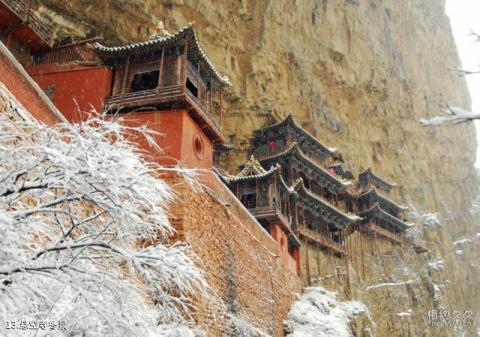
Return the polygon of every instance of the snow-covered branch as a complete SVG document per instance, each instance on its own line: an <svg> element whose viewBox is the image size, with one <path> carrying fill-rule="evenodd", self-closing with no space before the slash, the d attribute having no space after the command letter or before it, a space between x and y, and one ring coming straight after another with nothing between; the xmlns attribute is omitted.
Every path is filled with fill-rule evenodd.
<svg viewBox="0 0 480 337"><path fill-rule="evenodd" d="M9 109L22 109L14 104L0 105L0 283L0 318L3 322L27 319L40 320L66 320L68 332L57 333L74 336L197 336L199 332L193 321L193 298L206 294L208 290L203 274L195 265L195 257L188 246L168 241L174 229L169 222L168 206L174 199L174 192L160 177L164 174L173 172L185 175L191 182L195 172L177 168L166 168L146 160L146 154L139 149L131 138L132 134L152 140L152 133L144 127L134 128L123 126L114 120L97 116L77 125L63 124L49 127L14 116ZM9 100L5 92L0 92L0 100ZM4 323L0 335L6 335ZM53 337L52 331L44 331Z"/></svg>
<svg viewBox="0 0 480 337"><path fill-rule="evenodd" d="M447 107L446 114L441 116L435 116L431 118L427 119L422 117L419 121L422 125L427 126L435 126L447 124L457 124L472 121L480 118L480 113L474 113L463 109L458 107Z"/></svg>

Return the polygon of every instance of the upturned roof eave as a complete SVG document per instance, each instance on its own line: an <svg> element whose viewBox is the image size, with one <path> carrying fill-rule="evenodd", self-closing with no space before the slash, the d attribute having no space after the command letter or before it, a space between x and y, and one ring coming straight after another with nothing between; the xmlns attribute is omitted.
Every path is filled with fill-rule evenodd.
<svg viewBox="0 0 480 337"><path fill-rule="evenodd" d="M96 42L93 47L99 57L103 59L109 59L123 57L132 55L136 55L142 50L147 49L149 52L159 50L165 47L169 47L178 42L183 38L187 36L192 38L198 55L207 65L209 72L214 76L216 80L224 86L230 86L231 83L227 77L223 76L219 73L202 48L198 40L197 35L191 24L182 28L175 33L162 37L157 37L146 41L131 43L123 46L109 47Z"/></svg>
<svg viewBox="0 0 480 337"><path fill-rule="evenodd" d="M375 203L372 207L366 210L359 213L359 215L363 217L363 218L368 217L369 214L377 214L389 220L396 225L396 227L402 229L400 230L405 230L414 226L415 225L411 223L407 223L396 217L383 210L378 203Z"/></svg>
<svg viewBox="0 0 480 337"><path fill-rule="evenodd" d="M289 125L307 136L310 140L316 144L323 150L333 155L337 150L335 147L329 147L320 142L316 137L302 127L297 124L292 114L290 113L282 120L278 122L268 125L256 130L255 133L259 133L278 128L285 125Z"/></svg>
<svg viewBox="0 0 480 337"><path fill-rule="evenodd" d="M293 142L286 150L268 157L262 158L258 160L261 162L270 161L279 158L284 157L290 154L291 152L295 151L295 153L299 155L301 159L307 162L318 169L324 174L343 188L351 186L351 182L342 180L339 179L323 168L315 163L309 158L305 155L303 153L296 142Z"/></svg>

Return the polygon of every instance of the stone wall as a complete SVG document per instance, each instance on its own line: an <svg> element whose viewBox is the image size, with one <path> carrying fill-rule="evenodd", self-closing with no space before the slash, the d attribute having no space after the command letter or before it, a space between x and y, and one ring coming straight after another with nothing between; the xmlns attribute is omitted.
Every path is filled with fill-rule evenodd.
<svg viewBox="0 0 480 337"><path fill-rule="evenodd" d="M283 322L297 293L301 291L300 279L281 261L276 243L262 227L251 216L220 182L214 178L209 181L216 181L217 185L214 192L196 192L177 179L169 178L170 183L178 190L179 200L173 210L173 222L178 230L179 237L191 244L207 277L209 284L218 292L229 311L273 336L283 336ZM219 336L223 333L232 333L224 322L215 322L212 318L212 313L201 312L199 320L205 324L212 336ZM206 303L204 309L212 305Z"/></svg>

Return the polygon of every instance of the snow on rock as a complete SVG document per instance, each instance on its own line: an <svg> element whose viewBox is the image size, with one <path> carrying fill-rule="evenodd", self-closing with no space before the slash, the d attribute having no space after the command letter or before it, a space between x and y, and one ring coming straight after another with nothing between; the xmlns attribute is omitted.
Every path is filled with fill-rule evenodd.
<svg viewBox="0 0 480 337"><path fill-rule="evenodd" d="M415 283L417 281L413 280L408 280L403 282L399 282L393 283L395 282L382 283L374 285L368 286L365 288L367 291L370 290L383 287L390 287L401 286Z"/></svg>
<svg viewBox="0 0 480 337"><path fill-rule="evenodd" d="M410 309L405 312L396 313L398 314L396 315L402 318L410 318L413 314L412 310Z"/></svg>
<svg viewBox="0 0 480 337"><path fill-rule="evenodd" d="M243 318L238 315L229 314L229 319L230 325L233 331L235 336L242 337L268 337L270 336L247 320L247 319Z"/></svg>
<svg viewBox="0 0 480 337"><path fill-rule="evenodd" d="M470 121L477 119L480 119L480 114L467 111L459 107L452 106L448 108L445 112L447 114L439 116L435 116L429 119L424 118L420 118L419 121L422 125L427 126L437 126L447 124L455 124Z"/></svg>
<svg viewBox="0 0 480 337"><path fill-rule="evenodd" d="M437 257L433 262L429 262L427 265L428 272L429 271L434 271L438 272L443 270L445 268L445 264L444 260L440 257Z"/></svg>
<svg viewBox="0 0 480 337"><path fill-rule="evenodd" d="M464 238L453 242L454 247L457 248L463 248L468 245L473 243L476 241L480 241L480 233L476 233L475 235L469 238Z"/></svg>
<svg viewBox="0 0 480 337"><path fill-rule="evenodd" d="M409 207L411 210L410 214L409 212L409 217L414 221L420 223L422 223L424 228L429 228L438 227L442 226L442 216L438 213L424 212L420 210L416 209L416 208L413 204L409 203Z"/></svg>
<svg viewBox="0 0 480 337"><path fill-rule="evenodd" d="M308 287L305 291L293 305L284 323L288 333L286 337L352 337L353 335L350 326L351 322L357 317L364 315L369 316L369 311L363 303L355 301L339 301L336 296L335 292L328 291L320 287Z"/></svg>

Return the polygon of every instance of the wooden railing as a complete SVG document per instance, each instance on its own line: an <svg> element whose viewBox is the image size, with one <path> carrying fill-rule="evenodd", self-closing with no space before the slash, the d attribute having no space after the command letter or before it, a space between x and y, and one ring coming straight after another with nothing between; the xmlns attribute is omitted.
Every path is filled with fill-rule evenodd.
<svg viewBox="0 0 480 337"><path fill-rule="evenodd" d="M31 1L27 0L0 0L0 2L6 6L14 13L43 39L50 47L53 43L53 37L54 35L52 27L41 20L35 13L31 11Z"/></svg>
<svg viewBox="0 0 480 337"><path fill-rule="evenodd" d="M185 90L187 94L203 112L208 119L220 130L221 128L219 124L215 118L209 111L205 105L186 88L185 89L187 90Z"/></svg>
<svg viewBox="0 0 480 337"><path fill-rule="evenodd" d="M346 255L346 250L344 246L325 235L317 231L312 230L305 227L301 226L298 231L299 235L303 237L316 242L322 246L342 255Z"/></svg>
<svg viewBox="0 0 480 337"><path fill-rule="evenodd" d="M391 240L392 241L399 244L407 244L409 243L407 239L403 236L390 231L379 226L371 223L365 226L364 229L368 232L377 234Z"/></svg>
<svg viewBox="0 0 480 337"><path fill-rule="evenodd" d="M261 207L251 208L249 210L252 215L256 218L258 219L265 218L271 218L276 217L288 227L288 229L291 229L291 225L289 219L281 213L280 209L275 206L269 206L265 207Z"/></svg>
<svg viewBox="0 0 480 337"><path fill-rule="evenodd" d="M144 105L152 104L182 97L183 91L181 85L171 85L173 86L168 86L157 89L153 89L128 93L123 94L116 96L111 96L106 99L106 105L109 106L128 107L140 103Z"/></svg>
<svg viewBox="0 0 480 337"><path fill-rule="evenodd" d="M90 44L97 42L101 40L101 38L95 38L91 39L82 41L58 47L52 50L38 55L34 57L33 63L34 65L43 64L63 64L75 62L97 62L96 52L91 48Z"/></svg>

